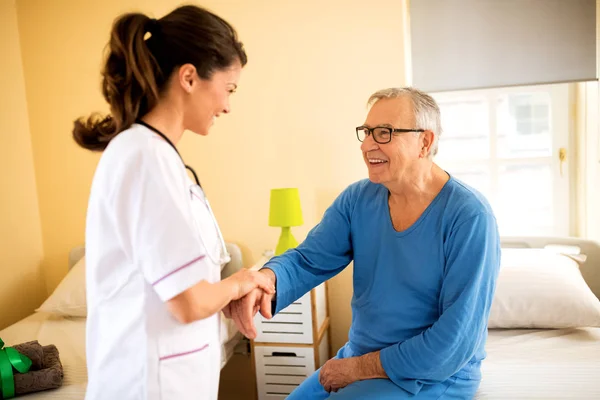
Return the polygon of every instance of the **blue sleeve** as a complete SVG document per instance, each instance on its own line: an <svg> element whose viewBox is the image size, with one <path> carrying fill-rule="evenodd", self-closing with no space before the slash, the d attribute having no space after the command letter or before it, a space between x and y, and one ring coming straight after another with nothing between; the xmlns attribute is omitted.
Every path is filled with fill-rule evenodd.
<svg viewBox="0 0 600 400"><path fill-rule="evenodd" d="M400 387L414 394L419 392L423 384L431 384L445 381L465 366L473 357L487 337L487 323L500 264L500 241L494 216L488 213L482 213L465 221L451 231L445 248L446 262L440 296L440 317L432 326L414 337L381 350L380 359L383 367L389 378Z"/></svg>
<svg viewBox="0 0 600 400"><path fill-rule="evenodd" d="M275 314L315 287L339 273L351 262L353 255L351 239L351 226L350 222L358 191L358 185L354 184L341 193L331 206L326 211L320 223L311 230L304 241L297 248L288 250L283 254L272 259L263 267L273 270L276 276L276 285Z"/></svg>

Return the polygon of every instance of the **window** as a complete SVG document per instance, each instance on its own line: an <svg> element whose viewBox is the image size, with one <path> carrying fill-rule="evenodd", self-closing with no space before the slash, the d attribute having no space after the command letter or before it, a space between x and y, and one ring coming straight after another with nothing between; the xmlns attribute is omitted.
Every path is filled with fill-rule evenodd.
<svg viewBox="0 0 600 400"><path fill-rule="evenodd" d="M556 85L482 90L467 92L433 94L441 109L443 133L440 138L439 149L436 162L449 173L481 192L490 201L497 218L501 234L506 236L531 235L569 235L570 210L569 203L569 179L568 164L558 159L561 153L568 154L570 88L568 84Z"/></svg>

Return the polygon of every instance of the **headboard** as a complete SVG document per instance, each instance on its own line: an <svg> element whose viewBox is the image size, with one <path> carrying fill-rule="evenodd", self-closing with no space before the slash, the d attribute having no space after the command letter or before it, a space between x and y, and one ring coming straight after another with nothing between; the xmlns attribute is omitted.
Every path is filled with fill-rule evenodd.
<svg viewBox="0 0 600 400"><path fill-rule="evenodd" d="M68 269L71 270L75 265L80 260L85 256L85 247L83 246L79 246L72 248L70 252L69 251L68 264Z"/></svg>
<svg viewBox="0 0 600 400"><path fill-rule="evenodd" d="M226 244L227 250L232 260L222 268L221 275L223 279L229 276L238 271L244 267L241 249L235 244L227 242ZM76 246L69 252L68 263L69 270L75 266L75 264L85 256L85 246Z"/></svg>
<svg viewBox="0 0 600 400"><path fill-rule="evenodd" d="M594 241L584 239L567 237L501 237L501 244L503 248L543 248L548 245L555 245L576 246L581 249L581 254L585 254L587 257L586 261L580 264L580 270L587 284L598 298L600 298L600 244Z"/></svg>

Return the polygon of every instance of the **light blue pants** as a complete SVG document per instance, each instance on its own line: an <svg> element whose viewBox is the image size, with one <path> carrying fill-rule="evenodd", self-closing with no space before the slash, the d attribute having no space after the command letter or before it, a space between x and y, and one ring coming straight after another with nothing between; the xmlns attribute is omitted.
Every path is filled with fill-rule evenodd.
<svg viewBox="0 0 600 400"><path fill-rule="evenodd" d="M393 399L443 400L469 400L473 398L480 384L480 380L469 380L453 377L441 383L432 385L425 385L417 395L413 395L399 387L388 379L374 379L355 382L337 392L327 393L319 382L320 369L309 377L287 397L287 400L315 400L328 399L335 400L358 399L376 399L380 400ZM335 358L345 358L354 356L348 343L338 353Z"/></svg>

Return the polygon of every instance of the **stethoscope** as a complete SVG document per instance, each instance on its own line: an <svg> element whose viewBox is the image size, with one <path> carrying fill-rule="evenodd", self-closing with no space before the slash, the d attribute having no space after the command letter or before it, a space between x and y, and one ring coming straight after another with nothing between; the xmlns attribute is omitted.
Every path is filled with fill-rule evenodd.
<svg viewBox="0 0 600 400"><path fill-rule="evenodd" d="M222 234L211 207L199 181L197 174L193 168L185 163L182 157L175 146L169 138L157 129L141 120L137 119L136 123L145 127L157 134L167 142L175 151L181 160L185 168L190 171L193 176L196 184L192 186L192 195L200 199L206 206L212 219L218 235L221 245L221 253L219 259L215 260L210 253L211 253L207 247L206 250L211 261L217 265L221 266L229 262L231 259L227 251L226 245ZM206 243L202 238L202 234L200 231L200 237L206 248Z"/></svg>

